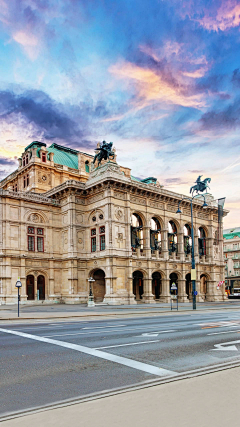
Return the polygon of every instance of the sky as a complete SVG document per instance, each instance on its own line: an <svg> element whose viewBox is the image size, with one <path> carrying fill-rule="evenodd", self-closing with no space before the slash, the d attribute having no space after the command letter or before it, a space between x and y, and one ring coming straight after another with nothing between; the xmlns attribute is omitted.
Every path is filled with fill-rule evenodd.
<svg viewBox="0 0 240 427"><path fill-rule="evenodd" d="M117 150L117 162L132 169L132 175L142 178L154 175L167 190L187 194L199 175L211 178L210 191L216 199L226 197L225 208L231 211L224 220L224 228L240 226L240 196L239 191L240 167L240 1L231 0L11 0L0 0L0 180L17 168L18 157L26 146L34 140L42 141L51 146L53 142L93 154L97 143L103 140L112 141Z"/></svg>

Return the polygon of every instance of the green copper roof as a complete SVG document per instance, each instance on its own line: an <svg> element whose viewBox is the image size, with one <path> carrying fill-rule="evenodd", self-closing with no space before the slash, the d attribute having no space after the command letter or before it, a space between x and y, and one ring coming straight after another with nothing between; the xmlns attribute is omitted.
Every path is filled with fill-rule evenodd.
<svg viewBox="0 0 240 427"><path fill-rule="evenodd" d="M78 169L78 151L65 147L61 146L57 144L54 143L47 149L48 153L54 153L54 163L67 166L74 169Z"/></svg>
<svg viewBox="0 0 240 427"><path fill-rule="evenodd" d="M28 149L38 147L40 148L44 146L45 148L46 146L46 144L38 141L33 141L32 143L28 145L25 149L25 153Z"/></svg>
<svg viewBox="0 0 240 427"><path fill-rule="evenodd" d="M224 239L231 239L235 237L240 237L240 227L236 227L234 228L223 230L223 235Z"/></svg>

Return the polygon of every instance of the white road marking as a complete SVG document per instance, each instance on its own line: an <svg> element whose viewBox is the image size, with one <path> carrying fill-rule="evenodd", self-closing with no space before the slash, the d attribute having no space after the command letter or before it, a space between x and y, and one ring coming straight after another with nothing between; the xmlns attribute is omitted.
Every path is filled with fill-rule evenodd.
<svg viewBox="0 0 240 427"><path fill-rule="evenodd" d="M95 327L96 326L89 327L85 327L80 329L100 329L109 328L124 327L128 325L115 325L113 326L97 326Z"/></svg>
<svg viewBox="0 0 240 427"><path fill-rule="evenodd" d="M144 344L160 342L160 340L150 340L152 341L147 341L134 343L130 343L118 345L107 346L95 348L96 349L101 349L112 348L119 347L130 346Z"/></svg>
<svg viewBox="0 0 240 427"><path fill-rule="evenodd" d="M165 330L167 331L162 331L154 332L144 333L140 335L142 336L158 336L159 334L173 332L177 332L174 330Z"/></svg>
<svg viewBox="0 0 240 427"><path fill-rule="evenodd" d="M41 342L55 345L63 347L69 349L77 351L109 361L123 365L129 367L154 375L161 376L165 376L176 375L176 372L171 371L151 365L150 365L130 359L97 350L83 346L51 339L30 334L28 334L11 330L5 329L0 328L0 332L6 333Z"/></svg>
<svg viewBox="0 0 240 427"><path fill-rule="evenodd" d="M117 332L134 331L139 329L137 328L127 328L125 329L113 329L107 330L82 332L66 333L58 334L44 335L46 337L68 336L81 335L96 334L109 333L113 332ZM168 330L170 331L165 331L153 332L145 333L145 335L150 336L149 334L158 334L162 333L171 332L175 332L175 330ZM141 329L145 329L144 326L143 328L139 328ZM143 333L142 335L144 335ZM157 335L153 335L155 336Z"/></svg>
<svg viewBox="0 0 240 427"><path fill-rule="evenodd" d="M239 333L240 331L235 330L233 331L227 331L221 332L209 333L206 335L214 335L225 334L229 334L233 332L235 333Z"/></svg>
<svg viewBox="0 0 240 427"><path fill-rule="evenodd" d="M233 344L240 343L240 340L236 340L236 341L229 342L217 344L214 345L215 349L212 349L212 351L218 351L216 350L227 351L238 351L237 347Z"/></svg>

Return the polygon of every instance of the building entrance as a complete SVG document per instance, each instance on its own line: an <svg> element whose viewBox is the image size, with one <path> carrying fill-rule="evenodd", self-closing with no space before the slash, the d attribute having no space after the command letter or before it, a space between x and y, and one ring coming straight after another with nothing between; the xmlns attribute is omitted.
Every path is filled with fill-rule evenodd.
<svg viewBox="0 0 240 427"><path fill-rule="evenodd" d="M143 276L142 272L139 271L135 271L133 274L133 294L135 295L135 299L138 300L142 299L143 291Z"/></svg>
<svg viewBox="0 0 240 427"><path fill-rule="evenodd" d="M152 293L155 297L155 299L159 299L162 291L161 288L161 274L158 272L154 272L152 275Z"/></svg>
<svg viewBox="0 0 240 427"><path fill-rule="evenodd" d="M41 276L38 276L37 281L37 291L39 291L39 300L45 300L45 277L43 275L39 275Z"/></svg>
<svg viewBox="0 0 240 427"><path fill-rule="evenodd" d="M186 292L188 299L192 300L192 288L191 275L192 274L188 273L185 278L186 288Z"/></svg>
<svg viewBox="0 0 240 427"><path fill-rule="evenodd" d="M34 300L35 295L34 294L34 276L32 275L28 275L26 281L26 286L27 300Z"/></svg>
<svg viewBox="0 0 240 427"><path fill-rule="evenodd" d="M105 274L103 270L99 269L100 270L96 270L93 274L93 278L95 281L92 286L93 290L94 300L96 303L101 302L103 302L106 291L105 290Z"/></svg>

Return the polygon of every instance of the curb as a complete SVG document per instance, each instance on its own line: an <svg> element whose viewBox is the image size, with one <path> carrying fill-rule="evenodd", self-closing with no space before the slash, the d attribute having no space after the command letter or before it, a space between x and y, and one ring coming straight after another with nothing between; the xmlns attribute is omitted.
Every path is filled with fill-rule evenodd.
<svg viewBox="0 0 240 427"><path fill-rule="evenodd" d="M2 422L13 419L42 412L49 410L54 410L59 408L71 406L82 403L102 399L108 397L115 396L121 394L148 388L174 382L210 374L226 370L240 367L240 360L238 361L230 362L226 362L222 364L214 365L208 368L202 368L191 371L187 371L183 373L165 378L154 380L150 380L136 384L133 384L126 387L122 387L104 391L96 393L92 393L84 396L71 399L69 399L38 407L36 407L10 413L3 414L0 418L0 422Z"/></svg>
<svg viewBox="0 0 240 427"><path fill-rule="evenodd" d="M195 314L197 313L202 314L206 312L225 310L239 310L240 306L238 307L215 307L202 309L194 311L189 309L176 311L177 310L168 310L159 312L157 311L133 312L117 313L113 312L99 313L93 313L71 314L55 315L51 316L47 316L40 317L32 315L31 317L3 317L5 318L0 317L0 322L3 321L20 320L18 321L27 320L41 320L62 319L77 318L100 317L105 317L116 316L120 317L129 316L144 316L150 314L159 315L157 316L164 315L171 315L179 314L177 315L186 314Z"/></svg>

